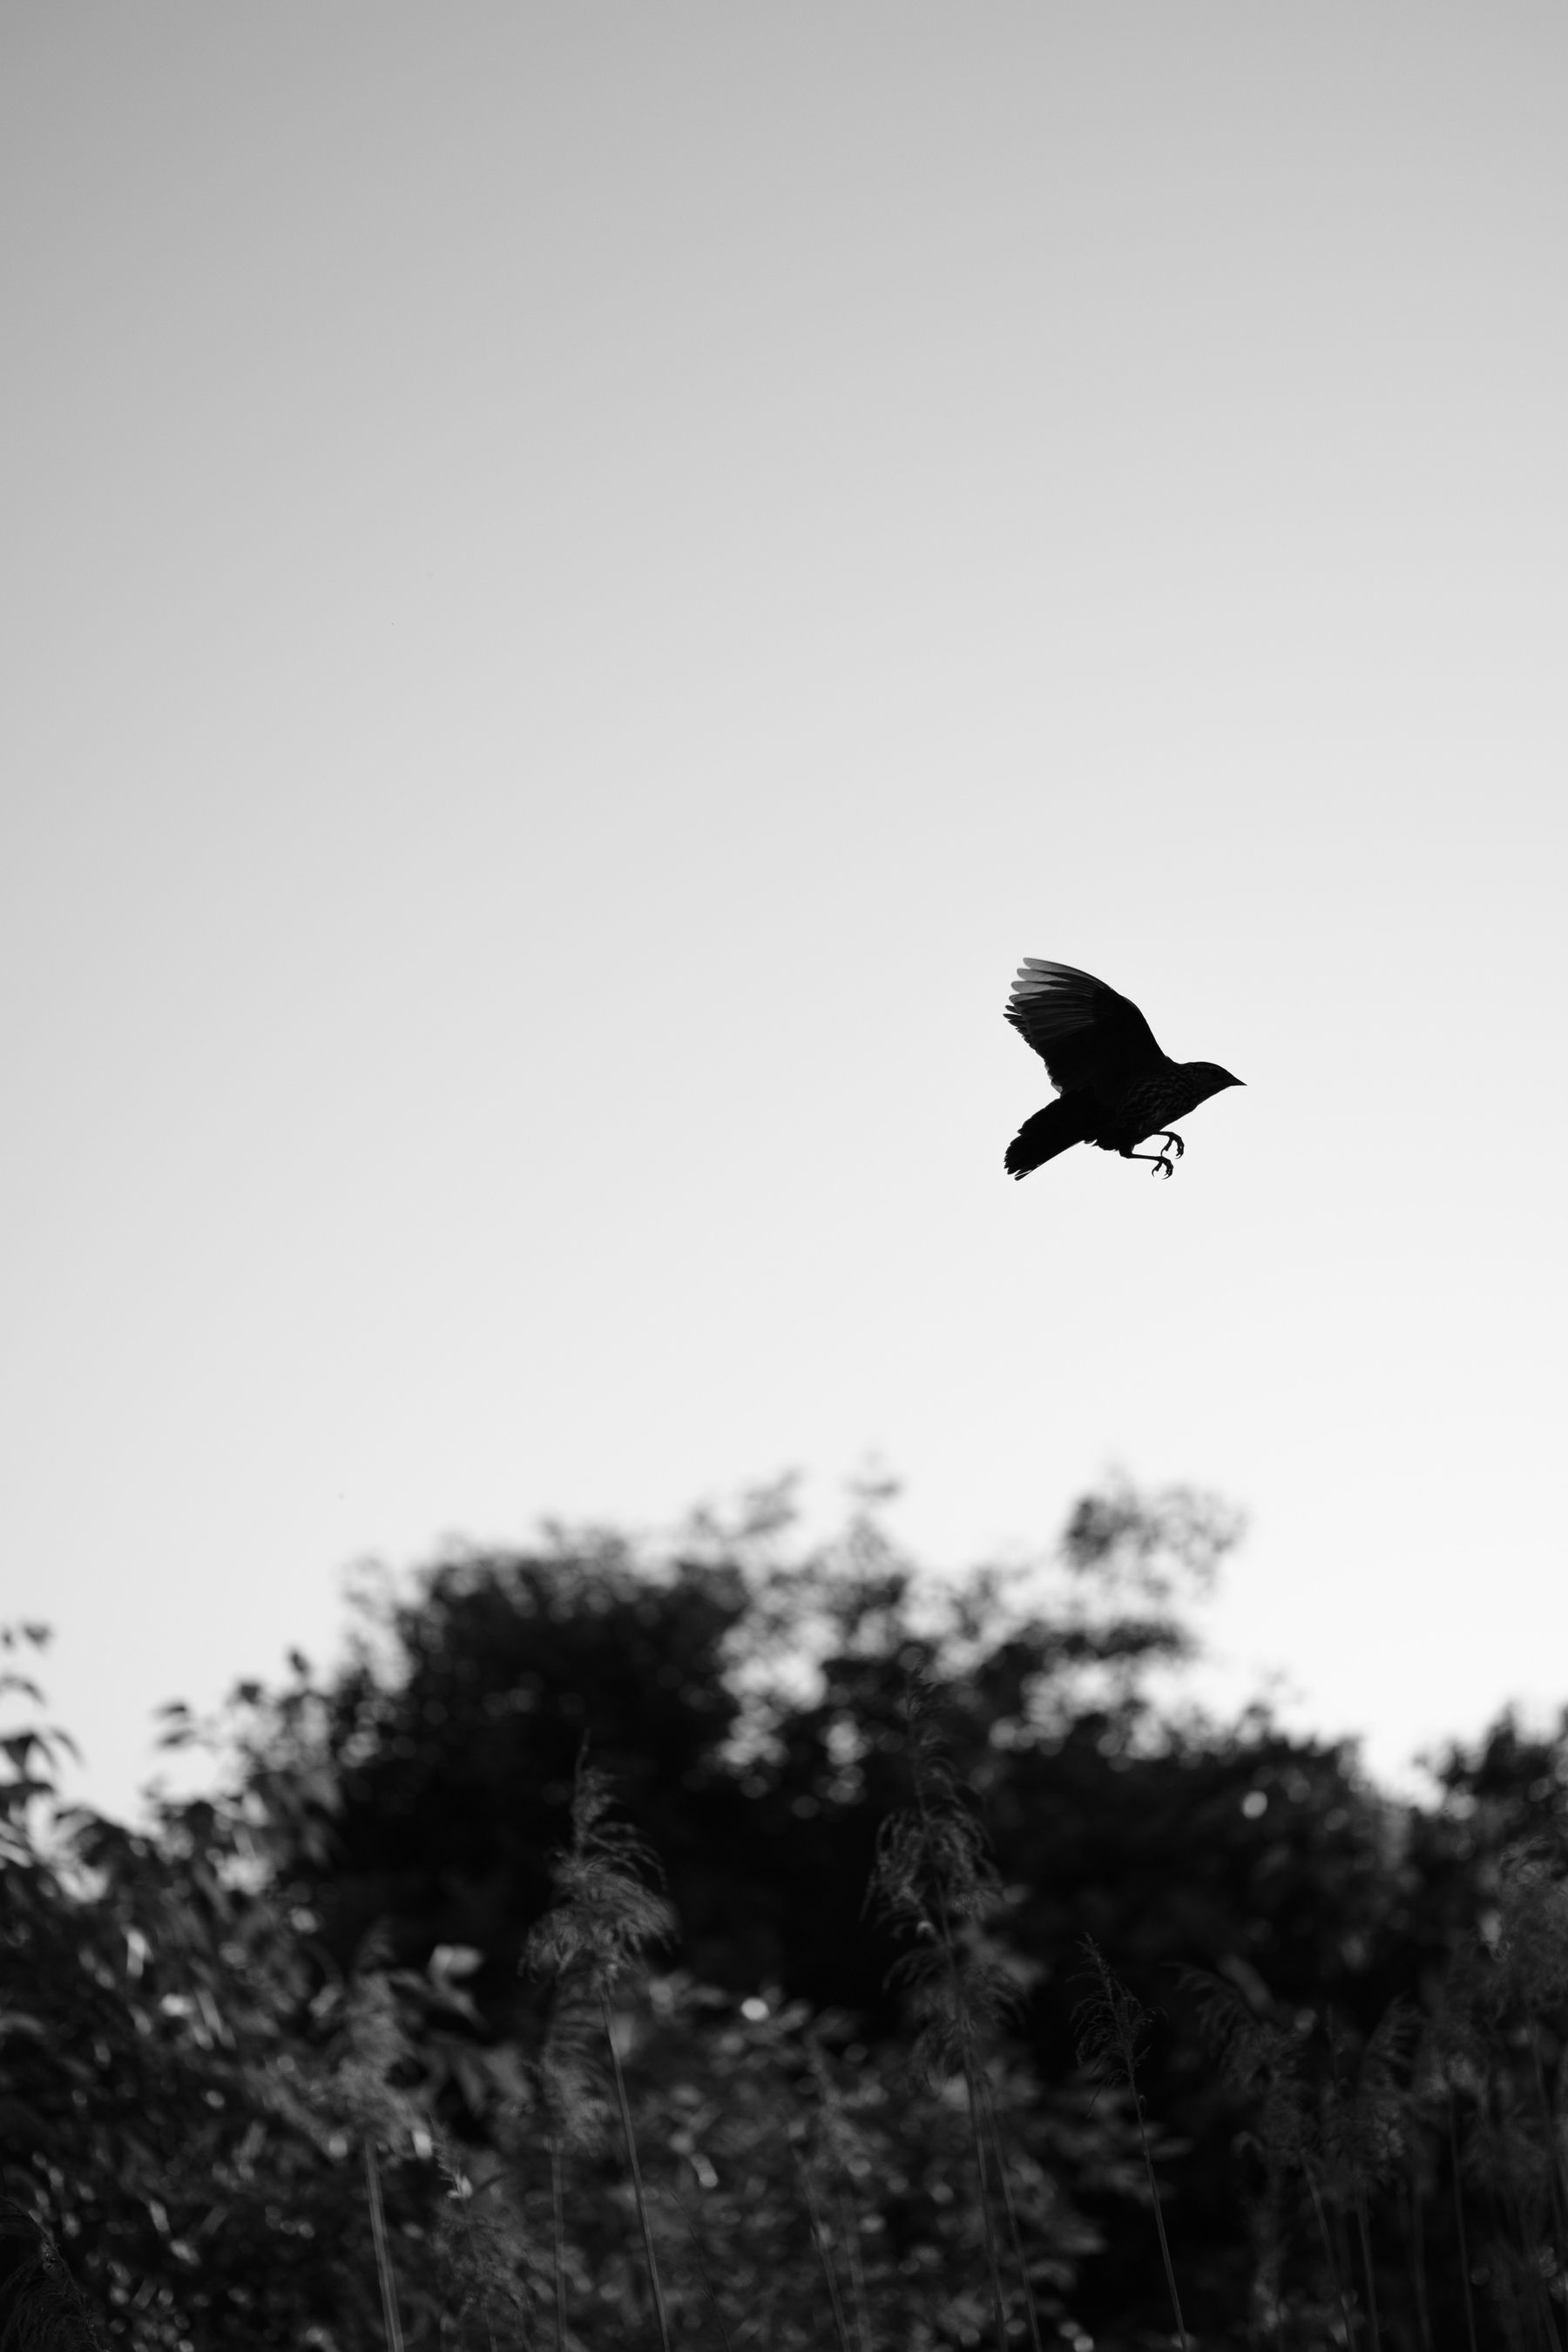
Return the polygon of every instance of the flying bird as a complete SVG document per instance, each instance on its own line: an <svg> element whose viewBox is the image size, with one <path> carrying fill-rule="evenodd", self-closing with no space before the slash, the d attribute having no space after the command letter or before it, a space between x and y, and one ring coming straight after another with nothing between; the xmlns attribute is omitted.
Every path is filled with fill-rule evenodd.
<svg viewBox="0 0 1568 2352"><path fill-rule="evenodd" d="M1016 1180L1080 1141L1152 1163L1167 1179L1185 1147L1170 1124L1220 1091L1244 1083L1215 1063L1173 1061L1161 1050L1137 1005L1101 982L1070 965L1026 957L1015 980L1005 1016L1043 1058L1059 1097L1026 1121L1006 1149L1005 1166ZM1133 1149L1140 1141L1160 1136L1163 1149L1152 1155Z"/></svg>

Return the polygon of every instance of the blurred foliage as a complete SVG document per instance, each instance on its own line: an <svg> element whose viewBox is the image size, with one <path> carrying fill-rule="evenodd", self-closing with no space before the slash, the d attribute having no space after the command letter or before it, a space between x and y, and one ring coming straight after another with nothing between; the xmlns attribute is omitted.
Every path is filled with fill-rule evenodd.
<svg viewBox="0 0 1568 2352"><path fill-rule="evenodd" d="M675 2341L909 2347L994 2343L999 2258L1012 2321L1077 2349L1173 2340L1139 2111L1189 2331L1197 2343L1320 2343L1350 2329L1415 2347L1560 2340L1568 2242L1562 2106L1568 2035L1567 1724L1531 1738L1510 1718L1437 1759L1438 1801L1396 1805L1363 1779L1352 1748L1288 1737L1259 1706L1227 1725L1156 1708L1148 1680L1194 1650L1184 1617L1239 1531L1210 1499L1111 1489L1078 1507L1055 1560L935 1586L888 1539L874 1494L830 1544L805 1545L784 1486L647 1547L610 1530L552 1528L528 1551L452 1550L405 1591L365 1586L346 1664L322 1678L298 1654L281 1689L243 1684L214 1723L168 1709L167 1741L213 1750L214 1794L160 1804L144 1833L57 1801L54 1731L26 1725L0 1744L0 2189L52 2233L110 2343L146 2347L309 2347L547 2345L617 2346L658 2341L628 2133ZM1074 2033L1087 1937L1142 2016L1135 2076L1096 2092ZM598 1840L574 1878L569 1852L588 1758ZM32 1625L3 1635L13 1659L43 1644ZM15 1672L10 1701L44 1707L33 1677Z"/></svg>

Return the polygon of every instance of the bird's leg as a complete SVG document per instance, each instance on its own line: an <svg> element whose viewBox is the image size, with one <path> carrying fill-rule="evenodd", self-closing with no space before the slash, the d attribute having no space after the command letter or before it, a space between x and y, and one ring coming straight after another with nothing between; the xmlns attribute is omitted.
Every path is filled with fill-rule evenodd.
<svg viewBox="0 0 1568 2352"><path fill-rule="evenodd" d="M1171 1131L1161 1131L1163 1145L1173 1147L1178 1159L1184 1154L1184 1142L1179 1135Z"/></svg>
<svg viewBox="0 0 1568 2352"><path fill-rule="evenodd" d="M1158 1154L1147 1154L1129 1150L1121 1154L1123 1158L1151 1161L1155 1169L1167 1179L1174 1173L1174 1162L1164 1150Z"/></svg>

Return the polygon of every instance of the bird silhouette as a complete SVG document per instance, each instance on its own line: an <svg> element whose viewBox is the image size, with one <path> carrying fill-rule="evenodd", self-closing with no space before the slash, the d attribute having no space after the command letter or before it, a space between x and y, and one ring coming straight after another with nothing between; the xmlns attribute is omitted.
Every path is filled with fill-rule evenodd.
<svg viewBox="0 0 1568 2352"><path fill-rule="evenodd" d="M1215 1094L1243 1082L1212 1062L1173 1062L1159 1047L1142 1012L1131 1001L1084 971L1052 961L1026 958L1016 978L1005 1015L1044 1060L1059 1097L1026 1121L1006 1150L1005 1167L1016 1180L1080 1141L1152 1163L1167 1179L1185 1147L1170 1125ZM1161 1151L1153 1155L1134 1150L1138 1142L1159 1135Z"/></svg>

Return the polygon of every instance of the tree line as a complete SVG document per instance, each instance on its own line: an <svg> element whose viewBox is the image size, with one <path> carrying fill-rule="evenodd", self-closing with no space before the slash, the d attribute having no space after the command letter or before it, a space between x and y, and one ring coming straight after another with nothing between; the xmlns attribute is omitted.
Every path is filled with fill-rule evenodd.
<svg viewBox="0 0 1568 2352"><path fill-rule="evenodd" d="M983 1568L940 1590L888 1539L873 1496L830 1543L805 1544L786 1487L658 1542L557 1527L518 1551L453 1548L404 1589L364 1592L346 1660L327 1675L296 1654L279 1688L242 1683L213 1723L166 1709L167 1743L211 1749L211 1792L162 1802L145 1831L58 1801L51 1732L40 1721L9 1738L0 1816L0 2189L57 2243L104 2342L158 2347L698 2344L905 2347L994 2344L1555 2344L1563 2332L1568 2204L1560 2128L1568 1998L1563 1810L1568 1726L1534 1738L1506 1716L1472 1749L1448 1748L1429 1806L1383 1795L1348 1747L1286 1734L1261 1705L1226 1723L1154 1703L1151 1676L1192 1654L1191 1604L1237 1537L1236 1520L1208 1497L1109 1489L1074 1509L1047 1576ZM9 1630L18 1695L44 1705L20 1664L43 1629Z"/></svg>

